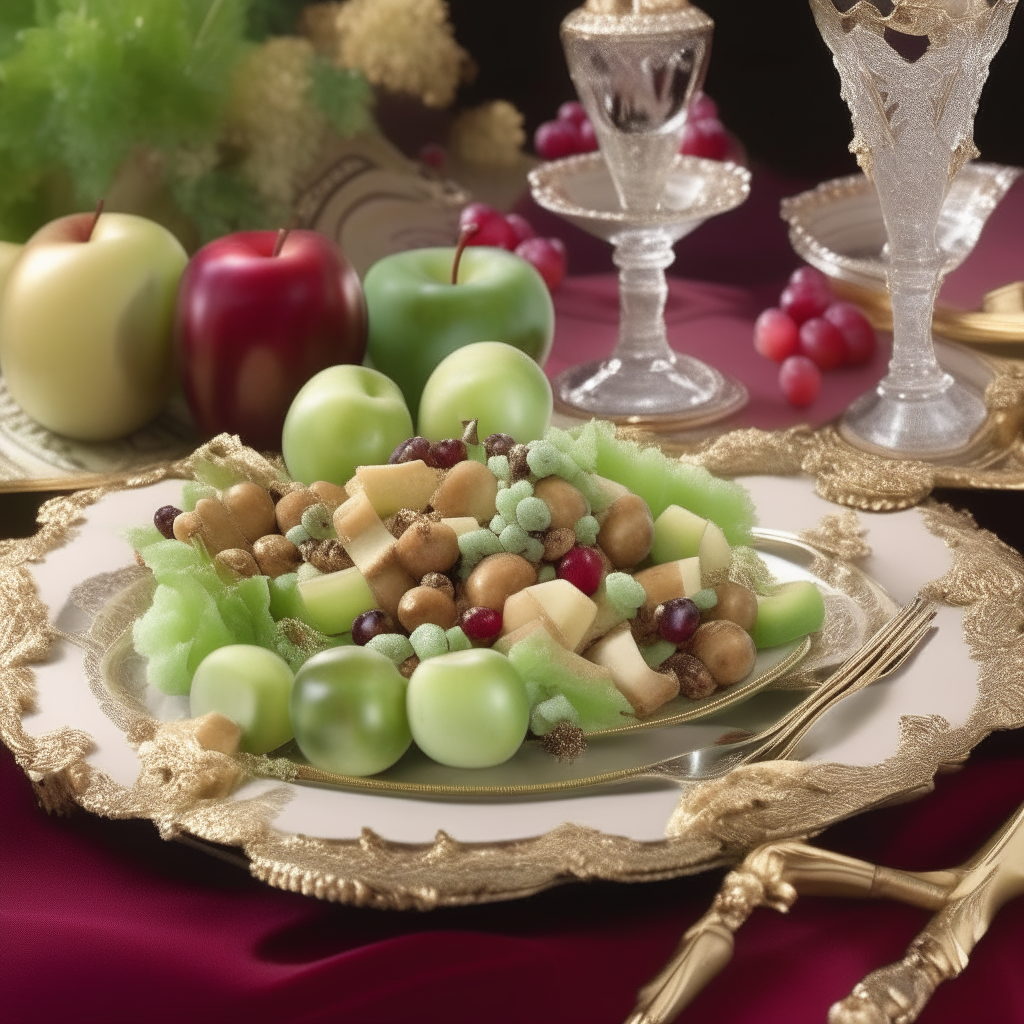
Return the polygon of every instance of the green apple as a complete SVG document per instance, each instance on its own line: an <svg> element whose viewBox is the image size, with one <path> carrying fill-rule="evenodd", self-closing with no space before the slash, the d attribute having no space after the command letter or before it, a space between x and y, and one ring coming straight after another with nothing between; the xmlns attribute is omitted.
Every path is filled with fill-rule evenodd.
<svg viewBox="0 0 1024 1024"><path fill-rule="evenodd" d="M218 648L204 658L194 673L190 695L190 711L194 718L216 710L233 721L242 729L241 749L256 754L267 753L292 738L292 730L289 715L289 700L293 684L293 674L287 663L277 654L262 647L244 644L235 644Z"/></svg>
<svg viewBox="0 0 1024 1024"><path fill-rule="evenodd" d="M525 737L530 717L530 706L524 681L506 657L491 649L481 648L442 655L422 661L415 669L409 681L407 696L408 717L412 735L420 749L434 760L453 767L478 768L493 766L508 760L518 749Z"/></svg>
<svg viewBox="0 0 1024 1024"><path fill-rule="evenodd" d="M66 216L47 225L30 238L9 274L0 308L0 367L13 397L26 413L48 429L81 440L109 440L128 434L152 418L166 402L173 384L172 332L177 285L188 257L172 233L153 221L127 214L102 214L96 222L92 213Z"/></svg>
<svg viewBox="0 0 1024 1024"><path fill-rule="evenodd" d="M542 366L550 351L554 329L554 310L547 286L531 264L506 250L475 245L462 252L457 284L450 283L455 248L424 248L393 254L375 263L366 274L364 288L369 318L368 354L373 365L390 376L400 386L415 416L421 393L434 368L449 354L467 344L483 341L503 341L521 350Z"/></svg>
<svg viewBox="0 0 1024 1024"><path fill-rule="evenodd" d="M390 659L369 648L352 646L331 649L309 659L297 672L290 705L295 738L302 752L314 766L333 773L356 776L372 775L391 766L405 753L412 740L406 712L406 681Z"/></svg>
<svg viewBox="0 0 1024 1024"><path fill-rule="evenodd" d="M412 419L399 387L381 372L363 366L337 365L320 371L301 388L289 408L282 433L282 451L288 471L294 479L307 483L323 480L343 485L353 476L357 466L385 463L396 446L413 435Z"/></svg>
<svg viewBox="0 0 1024 1024"><path fill-rule="evenodd" d="M437 366L424 387L419 409L418 432L430 440L461 436L463 420L478 419L478 435L483 438L494 432L506 433L521 444L542 437L549 424L553 405L551 386L540 366L519 349L500 342L479 342L456 350Z"/></svg>

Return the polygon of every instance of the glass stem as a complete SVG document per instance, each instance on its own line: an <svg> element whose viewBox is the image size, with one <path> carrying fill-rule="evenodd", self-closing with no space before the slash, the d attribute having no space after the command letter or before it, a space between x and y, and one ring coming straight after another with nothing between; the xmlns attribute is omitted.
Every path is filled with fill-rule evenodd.
<svg viewBox="0 0 1024 1024"><path fill-rule="evenodd" d="M893 320L893 350L888 373L879 385L879 391L896 397L905 395L917 398L925 398L944 391L953 380L940 368L935 356L932 338L932 321L935 301L939 285L939 273L933 261L892 258L888 272Z"/></svg>
<svg viewBox="0 0 1024 1024"><path fill-rule="evenodd" d="M675 257L670 236L660 231L627 232L616 239L613 260L619 271L620 321L617 344L611 358L673 361L674 354L668 344L664 318L668 289L664 270L673 263Z"/></svg>

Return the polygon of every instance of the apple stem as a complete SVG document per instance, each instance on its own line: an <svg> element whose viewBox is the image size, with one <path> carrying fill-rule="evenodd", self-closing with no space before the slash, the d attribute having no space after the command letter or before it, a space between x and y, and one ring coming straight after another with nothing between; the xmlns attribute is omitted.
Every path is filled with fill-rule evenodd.
<svg viewBox="0 0 1024 1024"><path fill-rule="evenodd" d="M272 254L272 257L278 257L282 250L285 242L290 232L291 228L281 228L278 233Z"/></svg>
<svg viewBox="0 0 1024 1024"><path fill-rule="evenodd" d="M475 235L479 229L479 225L473 222L470 222L463 226L460 231L452 265L451 284L453 285L457 284L459 265L464 251L473 235Z"/></svg>
<svg viewBox="0 0 1024 1024"><path fill-rule="evenodd" d="M91 239L104 208L105 202L103 198L99 198L90 227L86 241L90 241Z"/></svg>

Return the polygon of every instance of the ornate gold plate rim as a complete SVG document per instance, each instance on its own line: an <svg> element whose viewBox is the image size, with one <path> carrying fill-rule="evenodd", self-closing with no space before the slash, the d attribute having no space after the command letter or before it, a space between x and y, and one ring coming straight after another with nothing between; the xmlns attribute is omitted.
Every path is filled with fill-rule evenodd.
<svg viewBox="0 0 1024 1024"><path fill-rule="evenodd" d="M992 377L983 395L990 414L967 451L956 463L893 458L860 449L843 438L834 422L815 429L805 425L774 431L751 428L738 429L702 440L659 439L642 431L619 430L624 435L646 443L659 443L663 450L686 461L703 465L716 474L727 476L772 474L781 476L803 473L814 478L816 492L828 501L867 511L894 511L920 504L937 488L989 490L1024 490L1024 360L971 353L975 360L991 369Z"/></svg>
<svg viewBox="0 0 1024 1024"><path fill-rule="evenodd" d="M432 844L388 842L366 828L358 839L332 840L277 832L271 822L281 804L274 792L252 800L231 802L216 799L218 783L237 780L238 765L231 757L200 747L194 735L169 726L139 730L130 738L144 767L131 789L120 785L86 761L93 742L83 731L68 728L33 736L21 719L33 706L35 687L32 665L45 661L53 643L61 639L37 593L29 564L65 543L82 512L114 488L105 487L54 498L43 507L36 536L0 542L0 605L5 611L0 639L0 735L31 779L43 806L55 812L76 806L112 818L144 817L154 821L163 836L240 847L254 876L286 890L364 906L398 909L474 904L522 897L573 880L647 881L680 876L739 861L761 842L814 835L830 824L868 808L929 790L940 767L959 762L991 731L1024 726L1024 641L1019 630L1020 607L1024 601L1024 559L962 514L931 501L921 512L928 530L943 540L953 559L949 571L923 588L923 595L963 609L964 638L978 667L978 698L965 722L954 728L937 716L903 717L897 753L877 765L859 766L828 763L772 762L744 767L715 782L685 786L662 841L642 842L567 822L538 837L492 843L462 843L439 831ZM254 479L276 472L272 465L223 436L199 451L226 460L247 459ZM117 488L131 488L190 475L190 459L119 480ZM183 756L191 762L193 789L167 784L168 774ZM710 469L723 470L721 454L708 461ZM730 468L738 475L748 468L742 458Z"/></svg>

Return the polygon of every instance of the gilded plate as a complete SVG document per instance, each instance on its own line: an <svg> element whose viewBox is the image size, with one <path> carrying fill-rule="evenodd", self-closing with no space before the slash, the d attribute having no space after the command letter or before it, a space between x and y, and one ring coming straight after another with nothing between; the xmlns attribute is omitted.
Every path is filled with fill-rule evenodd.
<svg viewBox="0 0 1024 1024"><path fill-rule="evenodd" d="M762 521L801 537L818 577L865 609L864 594L878 587L902 605L918 591L943 602L932 638L895 674L843 702L814 726L796 751L797 760L746 766L717 781L698 785L648 780L521 797L418 795L293 782L287 763L269 780L261 759L231 757L204 746L177 720L185 709L114 699L100 671L104 653L129 622L101 612L112 594L143 578L120 531L174 494L187 463L163 468L120 489L75 493L49 503L37 536L0 544L0 734L30 776L45 807L77 806L107 816L152 819L163 835L235 848L256 877L286 889L367 906L427 908L514 898L574 879L650 880L681 875L741 860L747 850L768 840L810 835L863 809L928 790L939 767L962 759L989 731L1024 726L1024 640L1018 627L1024 599L1024 559L961 515L936 504L885 514L843 512L817 496L808 477L746 477ZM661 744L680 730L706 730L707 744L725 728L754 726L800 698L800 692L767 690L703 722L678 724L590 742ZM222 441L219 455L243 462L258 477L261 460ZM796 674L815 670L813 649Z"/></svg>

